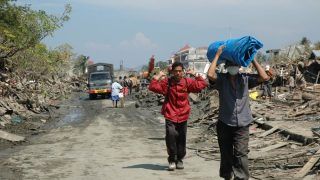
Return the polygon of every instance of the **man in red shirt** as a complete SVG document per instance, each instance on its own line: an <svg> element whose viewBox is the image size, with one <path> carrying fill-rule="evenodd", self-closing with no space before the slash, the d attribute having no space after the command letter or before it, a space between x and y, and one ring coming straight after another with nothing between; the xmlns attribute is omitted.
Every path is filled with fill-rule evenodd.
<svg viewBox="0 0 320 180"><path fill-rule="evenodd" d="M184 77L184 69L183 64L179 62L172 63L171 77L164 77L166 76L161 70L158 75L154 75L149 86L149 90L163 95L165 96L165 100L163 104L161 112L164 116L166 120L165 126L166 128L166 141L167 151L169 156L168 159L169 165L168 170L173 171L175 168L180 169L184 168L182 160L186 154L186 143L187 121L189 117L190 112L190 108L188 96L189 93L195 93L199 92L207 86L207 82L200 76L195 76L194 72L190 70L186 73L192 75L196 78L190 78Z"/></svg>

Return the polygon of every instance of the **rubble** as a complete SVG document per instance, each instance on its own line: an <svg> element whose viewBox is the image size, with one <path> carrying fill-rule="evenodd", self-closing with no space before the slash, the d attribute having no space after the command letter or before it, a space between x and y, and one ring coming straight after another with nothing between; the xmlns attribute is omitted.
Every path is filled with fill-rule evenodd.
<svg viewBox="0 0 320 180"><path fill-rule="evenodd" d="M318 174L320 170L319 154L320 148L319 140L320 136L320 95L319 74L317 78L315 75L311 83L307 77L305 86L296 85L291 93L287 86L286 77L277 77L281 82L274 81L273 96L271 99L261 99L259 87L254 90L258 92L257 99L250 102L253 115L254 121L250 126L250 138L249 147L250 151L249 156L251 177L258 179L300 179L307 175L314 174ZM190 101L192 105L192 113L189 120L188 126L191 128L203 128L203 134L199 137L193 137L191 145L188 148L195 151L197 155L208 160L219 160L220 156L215 127L218 117L219 108L218 95L218 91L214 89L208 89L197 95L193 94L190 95ZM152 93L147 90L142 90L139 95L136 95L137 100L136 107L153 108L160 105L164 99L163 97ZM287 69L281 69L289 75L292 70L286 65ZM301 73L306 77L310 74L305 71ZM312 69L316 69L314 63L312 63ZM305 68L310 70L310 67Z"/></svg>
<svg viewBox="0 0 320 180"><path fill-rule="evenodd" d="M25 138L21 136L16 135L0 130L0 138L10 141L18 142L19 141L24 141Z"/></svg>
<svg viewBox="0 0 320 180"><path fill-rule="evenodd" d="M28 131L37 131L40 125L38 124L43 124L50 119L50 108L60 108L57 104L61 99L68 98L72 91L84 91L85 80L78 77L71 77L67 80L63 80L56 76L49 77L45 76L39 76L37 80L28 80L27 76L31 74L20 75L11 73L10 74L0 73L0 97L1 95L0 104L0 129L9 131L1 134L8 134L0 137L0 142L3 139L11 141L15 141L15 139L23 139L17 135L9 133L15 133L23 135ZM47 116L40 114L48 114Z"/></svg>
<svg viewBox="0 0 320 180"><path fill-rule="evenodd" d="M249 153L251 176L257 179L266 179L295 177L303 177L311 172L316 174L319 167L317 163L317 151L320 147L318 140L319 138L318 130L313 127L320 127L319 115L320 117L320 99L312 92L305 93L305 90L296 90L295 94L299 95L299 98L293 98L294 94L288 94L282 95L283 91L279 94L283 99L276 98L269 100L259 100L250 102L254 118L254 122L250 125L250 140L249 145L250 153ZM197 154L209 160L211 159L218 160L220 155L216 136L215 127L218 115L218 94L214 89L207 94L208 100L202 102L204 107L211 107L207 109L203 108L202 116L196 119L190 119L189 126L205 126L207 130L203 132L203 137L199 137L195 146L198 146ZM203 148L199 147L199 142L203 144ZM316 84L314 89L319 89Z"/></svg>

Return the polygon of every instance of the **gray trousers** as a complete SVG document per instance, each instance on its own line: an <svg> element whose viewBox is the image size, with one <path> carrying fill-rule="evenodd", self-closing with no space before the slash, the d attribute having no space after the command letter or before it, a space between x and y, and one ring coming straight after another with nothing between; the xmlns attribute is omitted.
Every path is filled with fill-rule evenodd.
<svg viewBox="0 0 320 180"><path fill-rule="evenodd" d="M248 157L249 149L248 151L249 133L249 125L244 127L235 127L229 126L222 122L218 120L217 127L218 142L219 144L221 157L220 168L220 177L227 179L231 179L233 173L234 177L234 180L249 180Z"/></svg>
<svg viewBox="0 0 320 180"><path fill-rule="evenodd" d="M185 157L186 153L186 143L187 125L187 121L180 123L175 123L169 120L166 120L166 125L165 123L166 129L166 137L165 137L168 155L169 155L168 160L168 162L175 162L180 161Z"/></svg>

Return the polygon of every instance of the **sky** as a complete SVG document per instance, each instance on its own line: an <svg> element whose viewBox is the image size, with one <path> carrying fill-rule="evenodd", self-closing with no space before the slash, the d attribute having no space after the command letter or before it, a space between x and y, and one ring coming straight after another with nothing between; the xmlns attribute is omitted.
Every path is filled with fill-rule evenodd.
<svg viewBox="0 0 320 180"><path fill-rule="evenodd" d="M305 36L313 42L320 41L320 24L317 20L320 16L320 0L314 0L189 0L17 0L22 4L30 4L31 8L45 10L48 14L58 15L62 14L65 4L71 4L72 8L71 17L69 21L65 23L63 27L55 32L53 36L44 39L44 43L52 48L68 42L73 48L75 53L88 56L95 62L114 63L116 70L120 65L122 59L126 68L136 68L148 63L150 56L155 55L156 61L168 60L172 54L187 44L193 47L209 46L212 42L250 35L261 41L264 45L262 51L275 48L281 48L300 41Z"/></svg>

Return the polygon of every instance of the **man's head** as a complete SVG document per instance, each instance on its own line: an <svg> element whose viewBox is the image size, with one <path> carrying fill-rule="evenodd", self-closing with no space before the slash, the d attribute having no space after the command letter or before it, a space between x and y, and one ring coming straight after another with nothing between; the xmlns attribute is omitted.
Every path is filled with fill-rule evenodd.
<svg viewBox="0 0 320 180"><path fill-rule="evenodd" d="M184 73L183 69L184 70L183 64L180 62L176 62L172 64L172 72L171 70L174 79L178 81L183 77Z"/></svg>
<svg viewBox="0 0 320 180"><path fill-rule="evenodd" d="M230 61L226 61L225 65L225 69L226 68L228 73L231 75L237 75L239 72L239 70L241 66L238 66L240 65L234 63Z"/></svg>

